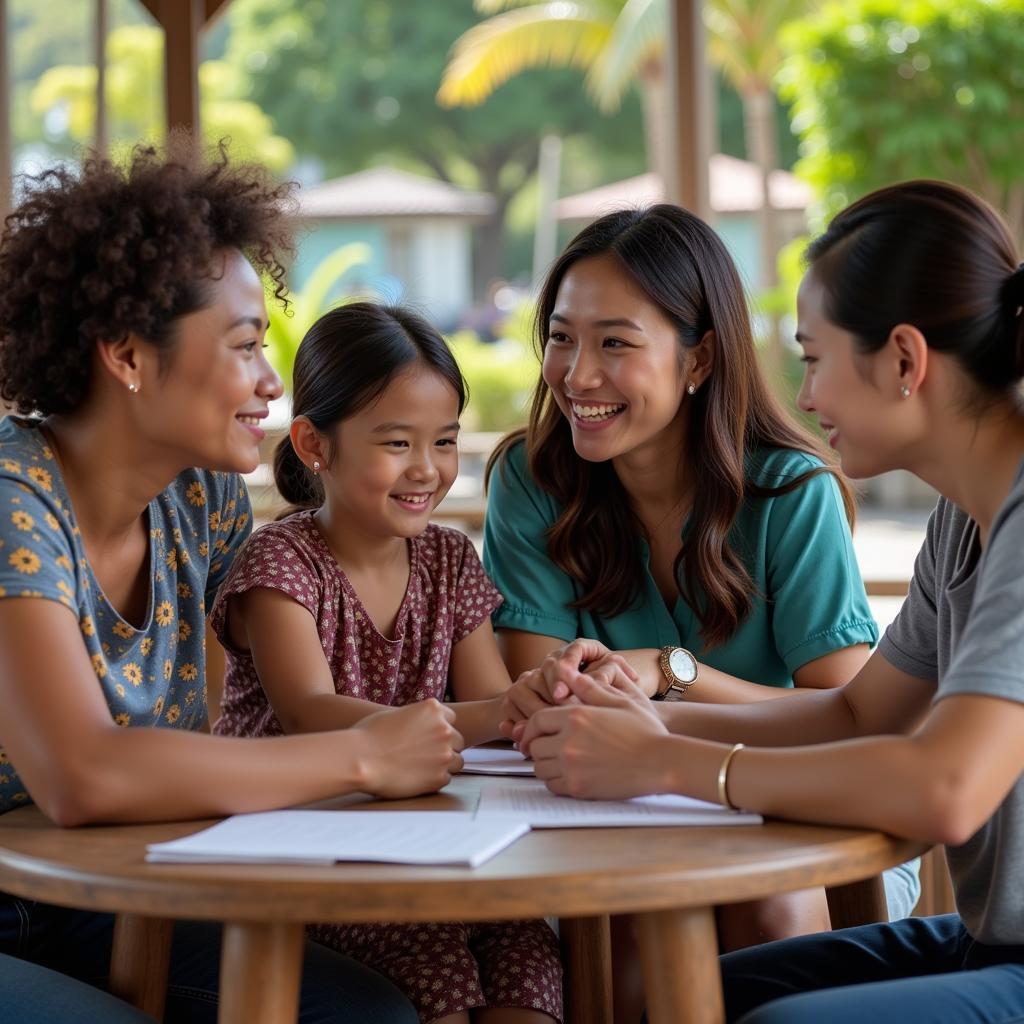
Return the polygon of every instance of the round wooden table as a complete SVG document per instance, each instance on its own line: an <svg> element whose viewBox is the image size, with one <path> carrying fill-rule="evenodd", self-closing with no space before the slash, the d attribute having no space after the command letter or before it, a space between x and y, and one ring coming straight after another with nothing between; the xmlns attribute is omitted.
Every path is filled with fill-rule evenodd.
<svg viewBox="0 0 1024 1024"><path fill-rule="evenodd" d="M225 922L219 1019L224 1024L292 1024L296 1018L304 924L317 921L350 922L469 920L557 916L575 949L570 961L570 1020L602 1024L607 1014L606 950L593 923L610 914L635 913L651 1024L709 1024L723 1019L713 907L813 886L837 887L835 907L865 891L878 900L877 874L922 852L921 845L875 832L774 822L744 827L535 830L477 869L343 863L335 866L146 864L145 845L190 834L211 822L59 829L31 807L0 816L0 889L22 897L117 915L110 989L158 1017L162 1013L172 926L176 918ZM389 809L472 810L484 778L460 775L443 795L381 805ZM867 879L861 891L848 884ZM342 806L346 800L316 806Z"/></svg>

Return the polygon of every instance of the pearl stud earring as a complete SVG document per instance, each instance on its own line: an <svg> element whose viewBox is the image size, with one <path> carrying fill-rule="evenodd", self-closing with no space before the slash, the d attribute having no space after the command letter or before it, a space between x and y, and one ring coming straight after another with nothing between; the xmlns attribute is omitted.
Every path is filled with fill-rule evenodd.
<svg viewBox="0 0 1024 1024"><path fill-rule="evenodd" d="M135 394L139 392L139 386L133 382L128 385L128 389L131 393Z"/></svg>
<svg viewBox="0 0 1024 1024"><path fill-rule="evenodd" d="M697 389L695 384L692 381L687 384L686 390L689 395L694 395Z"/></svg>
<svg viewBox="0 0 1024 1024"><path fill-rule="evenodd" d="M313 473L319 473L321 469L321 465L320 462L315 460L313 463Z"/></svg>
<svg viewBox="0 0 1024 1024"><path fill-rule="evenodd" d="M903 398L907 398L911 396L911 391L909 387L905 384L900 386L900 394Z"/></svg>

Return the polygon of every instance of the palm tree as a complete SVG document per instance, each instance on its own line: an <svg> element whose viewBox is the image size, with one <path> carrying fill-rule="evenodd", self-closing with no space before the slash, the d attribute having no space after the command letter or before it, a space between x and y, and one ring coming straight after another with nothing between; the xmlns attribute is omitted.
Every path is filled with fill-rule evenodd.
<svg viewBox="0 0 1024 1024"><path fill-rule="evenodd" d="M457 39L438 94L439 103L451 106L480 104L501 84L525 69L543 66L576 66L586 71L586 87L602 109L613 111L632 82L638 83L643 97L649 165L667 181L664 39L667 21L666 0L476 0L477 11L490 16ZM777 288L777 227L768 181L777 166L774 78L783 60L779 40L782 25L806 13L815 0L704 0L709 56L741 96L744 108L745 138L748 158L760 168L763 201L760 213L760 287L765 290ZM782 359L777 318L773 318L769 339L769 368L778 371Z"/></svg>

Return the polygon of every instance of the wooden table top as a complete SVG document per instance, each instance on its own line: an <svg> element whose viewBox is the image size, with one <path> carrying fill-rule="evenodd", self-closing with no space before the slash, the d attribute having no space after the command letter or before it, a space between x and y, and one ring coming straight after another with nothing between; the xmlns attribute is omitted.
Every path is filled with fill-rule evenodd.
<svg viewBox="0 0 1024 1024"><path fill-rule="evenodd" d="M871 831L769 821L763 826L538 830L530 833L476 869L356 863L323 866L212 864L146 864L145 845L188 835L212 821L59 829L32 806L0 815L0 891L82 909L188 919L364 922L462 920L541 916L569 917L716 905L817 885L836 885L872 875L921 853L922 845ZM444 793L416 800L372 804L382 809L473 810L485 777L459 775ZM351 799L316 804L319 808L351 805Z"/></svg>

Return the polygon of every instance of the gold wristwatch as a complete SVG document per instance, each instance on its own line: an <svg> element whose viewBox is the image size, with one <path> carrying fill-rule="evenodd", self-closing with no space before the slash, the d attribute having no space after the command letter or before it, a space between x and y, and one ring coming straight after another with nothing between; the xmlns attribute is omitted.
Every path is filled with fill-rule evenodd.
<svg viewBox="0 0 1024 1024"><path fill-rule="evenodd" d="M687 692L696 680L698 673L698 664L691 652L681 647L668 645L662 648L659 655L659 667L666 681L652 699L670 701L680 701L684 699Z"/></svg>

